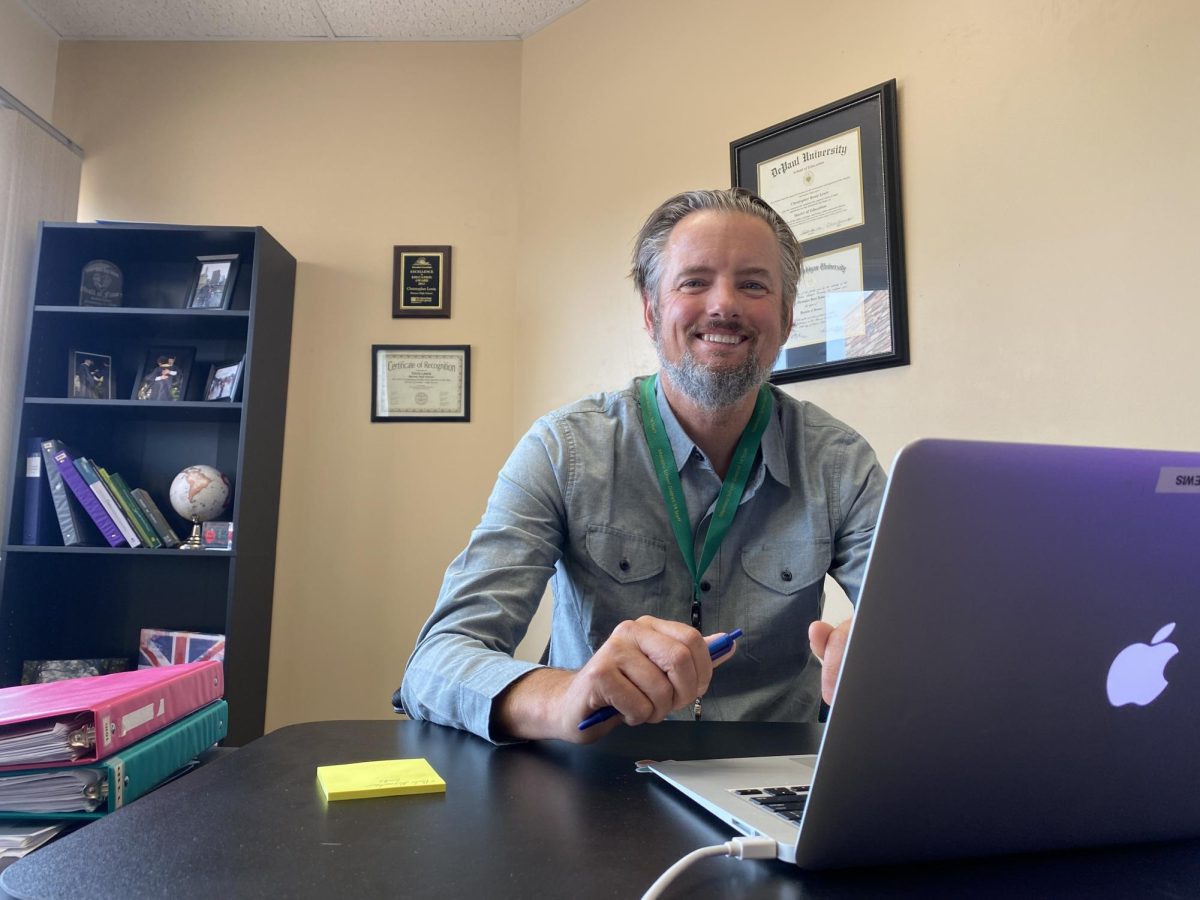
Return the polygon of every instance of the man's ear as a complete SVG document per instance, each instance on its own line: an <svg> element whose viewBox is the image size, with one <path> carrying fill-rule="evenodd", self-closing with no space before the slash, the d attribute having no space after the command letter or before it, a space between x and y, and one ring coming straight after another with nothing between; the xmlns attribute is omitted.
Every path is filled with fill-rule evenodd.
<svg viewBox="0 0 1200 900"><path fill-rule="evenodd" d="M653 305L647 291L643 290L641 294L643 305L643 310L644 326L648 334L653 335L654 327L654 320Z"/></svg>

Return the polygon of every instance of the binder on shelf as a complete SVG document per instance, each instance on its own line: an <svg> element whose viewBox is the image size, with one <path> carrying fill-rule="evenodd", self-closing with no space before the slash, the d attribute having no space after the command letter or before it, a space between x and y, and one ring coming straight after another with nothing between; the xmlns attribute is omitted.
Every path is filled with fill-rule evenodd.
<svg viewBox="0 0 1200 900"><path fill-rule="evenodd" d="M22 531L22 542L26 545L44 545L54 543L54 529L51 509L52 501L47 478L43 476L44 465L41 450L41 438L29 438L27 444L25 462L25 478L24 515Z"/></svg>
<svg viewBox="0 0 1200 900"><path fill-rule="evenodd" d="M155 527L140 505L132 495L132 490L119 473L113 472L111 477L121 495L123 505L128 505L132 510L134 515L148 535L144 541L146 545L156 549L162 547L163 543Z"/></svg>
<svg viewBox="0 0 1200 900"><path fill-rule="evenodd" d="M53 457L63 480L73 493L84 510L99 529L103 537L111 547L119 547L126 543L120 531L74 465L74 457L70 452L60 446Z"/></svg>
<svg viewBox="0 0 1200 900"><path fill-rule="evenodd" d="M81 455L74 460L74 464L88 487L92 491L115 524L127 544L134 548L140 546L142 542L98 474L92 461Z"/></svg>
<svg viewBox="0 0 1200 900"><path fill-rule="evenodd" d="M172 548L179 546L181 540L171 527L149 494L143 488L135 488L130 493L133 498L146 515L160 538L165 547Z"/></svg>
<svg viewBox="0 0 1200 900"><path fill-rule="evenodd" d="M152 549L160 548L162 544L152 526L129 494L129 488L118 473L109 473L103 467L96 465L95 468L101 479L109 489L120 508L134 529L143 545Z"/></svg>
<svg viewBox="0 0 1200 900"><path fill-rule="evenodd" d="M63 449L61 442L55 439L42 440L41 449L45 472L56 517L64 546L76 546L88 543L88 536L84 529L84 519L72 492L65 484L53 455Z"/></svg>
<svg viewBox="0 0 1200 900"><path fill-rule="evenodd" d="M43 768L0 773L0 818L62 820L98 818L138 798L186 769L196 757L225 737L228 730L228 709L225 700L218 700L103 760L89 764L47 769Z"/></svg>
<svg viewBox="0 0 1200 900"><path fill-rule="evenodd" d="M221 662L207 661L0 689L0 771L36 767L57 767L101 760L222 697L225 689Z"/></svg>

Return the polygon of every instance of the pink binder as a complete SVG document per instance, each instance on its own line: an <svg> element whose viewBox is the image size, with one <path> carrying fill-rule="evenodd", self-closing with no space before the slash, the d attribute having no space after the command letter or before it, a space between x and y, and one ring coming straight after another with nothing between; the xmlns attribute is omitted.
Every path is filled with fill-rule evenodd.
<svg viewBox="0 0 1200 900"><path fill-rule="evenodd" d="M25 739L29 732L47 732L58 723L69 725L75 750L69 758L37 761L39 767L81 764L102 759L195 711L223 695L223 663L211 660L202 662L153 668L0 689L0 757L5 757L4 744ZM28 759L6 758L0 761L0 771L30 767Z"/></svg>

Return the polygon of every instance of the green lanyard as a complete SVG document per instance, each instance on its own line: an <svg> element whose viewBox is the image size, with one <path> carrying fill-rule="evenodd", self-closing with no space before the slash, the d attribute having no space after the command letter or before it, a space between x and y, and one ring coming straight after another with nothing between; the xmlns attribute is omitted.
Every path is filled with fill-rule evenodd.
<svg viewBox="0 0 1200 900"><path fill-rule="evenodd" d="M699 567L696 563L688 511L672 449L659 412L655 391L657 376L653 375L642 381L640 395L643 427L670 521L678 544L693 581L692 626L700 628L701 577L711 562L733 519L741 499L764 432L773 412L773 396L766 385L761 386L752 416L742 434L725 478L705 537Z"/></svg>

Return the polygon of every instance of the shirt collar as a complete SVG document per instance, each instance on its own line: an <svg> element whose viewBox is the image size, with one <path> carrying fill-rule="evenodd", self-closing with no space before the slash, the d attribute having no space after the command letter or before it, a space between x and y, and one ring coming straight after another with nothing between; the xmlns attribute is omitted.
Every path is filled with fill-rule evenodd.
<svg viewBox="0 0 1200 900"><path fill-rule="evenodd" d="M773 416L763 435L761 443L761 453L768 472L777 482L789 487L788 469L781 424L781 404L776 396ZM678 421L665 396L662 385L662 378L657 378L656 383L656 398L661 418L674 455L677 470L681 471L693 452L699 450Z"/></svg>

